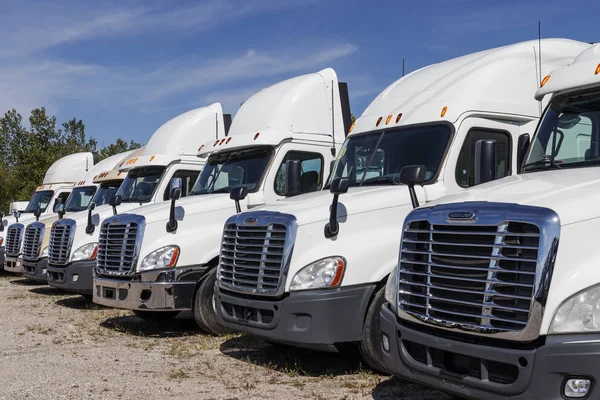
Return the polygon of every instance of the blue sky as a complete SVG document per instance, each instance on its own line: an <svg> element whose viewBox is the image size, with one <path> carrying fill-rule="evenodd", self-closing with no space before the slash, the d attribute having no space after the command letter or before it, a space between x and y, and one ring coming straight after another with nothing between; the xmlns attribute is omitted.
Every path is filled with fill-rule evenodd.
<svg viewBox="0 0 600 400"><path fill-rule="evenodd" d="M329 67L335 68L341 81L348 81L353 112L358 116L378 92L402 75L402 58L406 59L407 72L429 64L472 52L537 37L537 20L542 20L542 37L565 37L585 41L600 41L596 20L600 10L600 1L585 0L430 0L417 1L393 0L305 0L111 1L0 1L0 113L14 107L25 117L33 107L45 106L60 122L76 116L85 122L88 134L98 139L100 146L108 144L118 137L145 142L156 128L169 119L190 109L220 101L226 112L235 113L239 104L261 88L289 77Z"/></svg>

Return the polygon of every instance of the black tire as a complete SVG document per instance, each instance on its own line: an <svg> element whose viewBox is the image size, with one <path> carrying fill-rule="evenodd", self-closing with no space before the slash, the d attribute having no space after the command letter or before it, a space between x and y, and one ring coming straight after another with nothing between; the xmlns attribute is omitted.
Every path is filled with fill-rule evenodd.
<svg viewBox="0 0 600 400"><path fill-rule="evenodd" d="M365 317L365 321L363 329L363 339L359 346L360 353L366 364L374 370L381 373L388 374L381 362L383 356L383 352L381 346L380 311L385 301L385 287L383 287L375 293L374 297L369 306Z"/></svg>
<svg viewBox="0 0 600 400"><path fill-rule="evenodd" d="M218 320L214 306L214 286L217 280L216 273L216 268L212 268L207 274L207 275L201 283L194 296L193 309L194 318L198 326L204 331L213 335L220 335L232 332L220 324Z"/></svg>
<svg viewBox="0 0 600 400"><path fill-rule="evenodd" d="M146 321L151 322L162 322L169 321L175 318L181 312L177 311L168 311L162 312L154 311L132 310L133 313L138 317Z"/></svg>

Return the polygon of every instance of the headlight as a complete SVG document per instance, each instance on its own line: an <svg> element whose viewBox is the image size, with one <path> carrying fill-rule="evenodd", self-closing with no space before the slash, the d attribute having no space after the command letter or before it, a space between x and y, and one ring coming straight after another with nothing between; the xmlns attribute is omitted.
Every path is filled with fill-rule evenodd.
<svg viewBox="0 0 600 400"><path fill-rule="evenodd" d="M98 243L89 243L82 246L75 251L71 259L72 262L84 260L92 260L96 258L98 250Z"/></svg>
<svg viewBox="0 0 600 400"><path fill-rule="evenodd" d="M47 245L44 249L43 247L40 257L41 258L43 258L48 256L48 251L49 247Z"/></svg>
<svg viewBox="0 0 600 400"><path fill-rule="evenodd" d="M316 261L301 269L294 277L291 284L290 290L300 290L333 287L337 286L341 283L346 263L345 259L338 257L329 257Z"/></svg>
<svg viewBox="0 0 600 400"><path fill-rule="evenodd" d="M391 306L394 311L397 307L398 295L398 265L392 271L389 276L386 284L385 293L385 299Z"/></svg>
<svg viewBox="0 0 600 400"><path fill-rule="evenodd" d="M596 286L587 289L573 296L561 304L554 316L550 329L550 333L575 333L596 332L600 332L600 286Z"/></svg>
<svg viewBox="0 0 600 400"><path fill-rule="evenodd" d="M153 252L146 256L142 262L139 267L139 272L147 270L167 268L174 267L177 261L180 251L177 246L165 246Z"/></svg>

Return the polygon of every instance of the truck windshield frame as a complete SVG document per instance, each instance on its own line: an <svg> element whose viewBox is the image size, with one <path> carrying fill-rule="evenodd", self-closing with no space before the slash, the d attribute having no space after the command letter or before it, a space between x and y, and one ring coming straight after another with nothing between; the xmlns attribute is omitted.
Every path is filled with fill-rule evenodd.
<svg viewBox="0 0 600 400"><path fill-rule="evenodd" d="M210 155L203 169L190 194L191 195L200 195L220 193L229 193L234 187L245 186L250 194L259 190L266 175L276 150L273 146L262 145L241 148L224 151ZM237 171L237 176L230 177L233 171Z"/></svg>
<svg viewBox="0 0 600 400"><path fill-rule="evenodd" d="M33 213L38 210L44 212L47 208L50 203L52 198L54 194L54 190L41 190L35 192L29 202L26 208L22 213Z"/></svg>
<svg viewBox="0 0 600 400"><path fill-rule="evenodd" d="M116 194L123 196L121 202L142 203L147 203L151 201L157 189L166 170L166 167L162 166L154 166L150 167L140 167L130 170Z"/></svg>
<svg viewBox="0 0 600 400"><path fill-rule="evenodd" d="M594 90L559 96L551 100L544 113L521 168L521 173L536 172L553 169L593 167L600 165L600 91Z"/></svg>
<svg viewBox="0 0 600 400"><path fill-rule="evenodd" d="M416 124L403 127L397 127L367 132L349 136L344 143L337 156L327 187L334 178L348 178L350 187L373 185L399 185L400 170L405 166L412 165L425 165L427 169L425 184L430 184L436 181L441 171L443 163L450 148L455 131L453 124L445 122L434 123ZM437 148L432 147L437 144Z"/></svg>
<svg viewBox="0 0 600 400"><path fill-rule="evenodd" d="M97 188L94 184L90 186L83 186L74 188L67 199L65 205L65 212L77 212L86 210L93 199L95 195ZM82 198L82 196L88 197L88 199Z"/></svg>
<svg viewBox="0 0 600 400"><path fill-rule="evenodd" d="M96 203L96 206L104 205L108 203L113 196L117 193L123 181L119 180L117 181L106 181L101 183L92 201Z"/></svg>

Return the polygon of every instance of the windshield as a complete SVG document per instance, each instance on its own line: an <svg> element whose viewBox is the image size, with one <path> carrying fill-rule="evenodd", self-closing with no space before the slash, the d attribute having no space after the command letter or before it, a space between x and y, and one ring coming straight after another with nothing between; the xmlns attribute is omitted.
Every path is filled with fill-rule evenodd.
<svg viewBox="0 0 600 400"><path fill-rule="evenodd" d="M108 204L111 198L116 194L118 190L121 185L122 181L113 181L103 182L98 189L93 199L97 206Z"/></svg>
<svg viewBox="0 0 600 400"><path fill-rule="evenodd" d="M355 135L348 138L342 147L336 161L333 178L348 178L350 186L357 186L373 184L398 184L401 169L408 165L426 165L426 181L430 180L436 176L452 135L451 126L445 125L431 125L415 127L400 128Z"/></svg>
<svg viewBox="0 0 600 400"><path fill-rule="evenodd" d="M215 193L228 193L233 187L245 186L249 192L257 190L271 158L274 152L273 146L261 146L225 152L220 152L210 156L193 189L190 195L197 195Z"/></svg>
<svg viewBox="0 0 600 400"><path fill-rule="evenodd" d="M55 191L49 190L43 191L36 191L30 200L24 212L25 213L33 213L38 210L44 212L46 209Z"/></svg>
<svg viewBox="0 0 600 400"><path fill-rule="evenodd" d="M600 164L600 133L599 129L600 115L600 92L596 92L554 99L547 109L530 148L527 158L522 167L523 172L537 171L547 169L554 169L593 166Z"/></svg>
<svg viewBox="0 0 600 400"><path fill-rule="evenodd" d="M65 212L76 212L85 210L89 205L96 191L96 186L87 186L83 187L78 187L74 189L69 196L66 202L65 207Z"/></svg>
<svg viewBox="0 0 600 400"><path fill-rule="evenodd" d="M130 170L118 191L117 194L122 196L122 202L137 202L141 203L148 202L151 200L156 189L165 170L165 167L143 167Z"/></svg>

